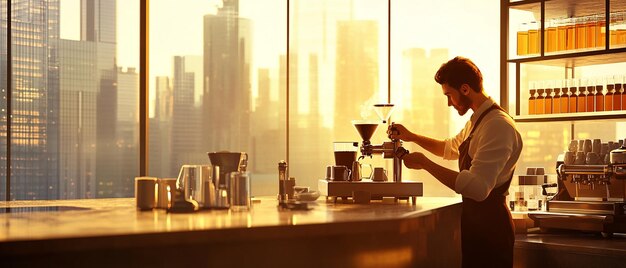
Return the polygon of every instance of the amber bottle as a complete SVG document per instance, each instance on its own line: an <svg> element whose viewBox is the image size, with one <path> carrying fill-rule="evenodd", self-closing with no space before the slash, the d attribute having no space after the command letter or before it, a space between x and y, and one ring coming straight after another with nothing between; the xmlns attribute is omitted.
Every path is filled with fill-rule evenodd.
<svg viewBox="0 0 626 268"><path fill-rule="evenodd" d="M605 99L603 94L603 90L604 90L602 85L596 85L595 92L595 97L594 95L595 103L595 107L594 111L604 111L605 109L604 101Z"/></svg>
<svg viewBox="0 0 626 268"><path fill-rule="evenodd" d="M622 109L620 110L626 110L626 84L621 84L622 91L621 96Z"/></svg>
<svg viewBox="0 0 626 268"><path fill-rule="evenodd" d="M552 114L553 112L553 104L552 89L548 88L545 89L546 95L544 101L545 102L544 107L544 114Z"/></svg>
<svg viewBox="0 0 626 268"><path fill-rule="evenodd" d="M562 112L560 110L561 101L560 88L553 88L554 94L552 98L552 113L555 114Z"/></svg>
<svg viewBox="0 0 626 268"><path fill-rule="evenodd" d="M604 111L612 111L613 109L613 96L615 91L614 86L614 84L607 84L607 91L604 97L605 101L604 100L605 107Z"/></svg>
<svg viewBox="0 0 626 268"><path fill-rule="evenodd" d="M536 98L535 96L536 90L532 89L530 91L530 95L528 101L528 113L529 115L533 115L536 114Z"/></svg>
<svg viewBox="0 0 626 268"><path fill-rule="evenodd" d="M577 96L576 91L577 93L577 87L570 87L569 90L569 107L568 112L571 113L576 113L577 111Z"/></svg>
<svg viewBox="0 0 626 268"><path fill-rule="evenodd" d="M569 111L569 103L568 88L566 87L562 87L564 88L561 88L560 107L560 113L568 113Z"/></svg>
<svg viewBox="0 0 626 268"><path fill-rule="evenodd" d="M537 89L537 96L535 100L536 105L535 114L544 114L545 110L545 104L544 89Z"/></svg>
<svg viewBox="0 0 626 268"><path fill-rule="evenodd" d="M595 92L595 86L587 86L586 105L586 110L587 112L591 112L595 111L594 107L595 103L594 96L595 98L594 90Z"/></svg>
<svg viewBox="0 0 626 268"><path fill-rule="evenodd" d="M586 87L584 86L580 86L579 88L578 86L577 96L577 112L586 112L586 96L585 91L586 93Z"/></svg>
<svg viewBox="0 0 626 268"><path fill-rule="evenodd" d="M623 92L622 88L622 84L618 83L616 83L615 86L615 91L613 97L613 111L622 110L622 104L623 106L622 100Z"/></svg>

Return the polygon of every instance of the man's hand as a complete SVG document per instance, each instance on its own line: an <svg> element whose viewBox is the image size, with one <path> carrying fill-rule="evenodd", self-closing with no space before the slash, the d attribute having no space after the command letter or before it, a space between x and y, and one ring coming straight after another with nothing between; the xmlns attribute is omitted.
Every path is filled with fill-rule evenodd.
<svg viewBox="0 0 626 268"><path fill-rule="evenodd" d="M392 139L399 139L405 141L413 141L413 138L414 134L401 124L394 124L396 123L389 125L387 132L389 138Z"/></svg>
<svg viewBox="0 0 626 268"><path fill-rule="evenodd" d="M427 160L424 154L419 152L415 152L405 155L402 159L404 163L407 168L416 169L421 169L423 168L422 164L423 164L425 160Z"/></svg>

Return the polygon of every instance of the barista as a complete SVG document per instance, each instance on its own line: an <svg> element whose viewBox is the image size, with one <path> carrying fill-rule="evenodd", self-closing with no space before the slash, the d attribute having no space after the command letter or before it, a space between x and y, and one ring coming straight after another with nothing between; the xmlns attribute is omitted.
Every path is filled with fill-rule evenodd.
<svg viewBox="0 0 626 268"><path fill-rule="evenodd" d="M462 263L464 267L513 267L513 257L514 231L510 212L504 201L522 148L522 140L511 117L485 93L482 83L482 75L479 69L470 59L457 57L441 65L435 76L435 81L441 85L443 93L447 98L448 106L453 106L462 116L471 108L473 113L470 119L456 136L443 140L434 139L411 132L404 126L400 124L391 125L387 132L391 138L415 143L435 155L448 159L458 159L459 172L445 168L433 162L420 152L413 152L403 157L405 165L412 169L424 169L449 188L463 196L463 209L461 221Z"/></svg>

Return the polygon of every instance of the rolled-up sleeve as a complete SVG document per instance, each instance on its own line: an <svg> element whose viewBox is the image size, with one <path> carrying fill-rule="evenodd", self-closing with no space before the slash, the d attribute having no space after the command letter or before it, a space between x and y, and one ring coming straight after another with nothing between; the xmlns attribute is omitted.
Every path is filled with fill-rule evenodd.
<svg viewBox="0 0 626 268"><path fill-rule="evenodd" d="M444 140L444 148L443 159L448 160L455 160L459 158L459 149L460 145L465 139L466 134L469 130L472 124L468 121L463 129L455 136Z"/></svg>
<svg viewBox="0 0 626 268"><path fill-rule="evenodd" d="M471 162L471 166L469 170L460 171L455 184L455 191L463 196L468 197L477 201L482 201L486 199L490 193L495 187L499 175L503 170L513 151L513 140L517 138L515 129L505 121L501 120L494 120L489 122L485 122L479 133L475 133L471 142L477 146Z"/></svg>

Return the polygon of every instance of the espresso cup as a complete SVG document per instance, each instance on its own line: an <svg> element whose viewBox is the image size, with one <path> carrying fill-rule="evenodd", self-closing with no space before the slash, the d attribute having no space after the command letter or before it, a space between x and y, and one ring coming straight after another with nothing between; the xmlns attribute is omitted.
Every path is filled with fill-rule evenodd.
<svg viewBox="0 0 626 268"><path fill-rule="evenodd" d="M578 152L584 152L584 140L580 139L582 140L578 140Z"/></svg>
<svg viewBox="0 0 626 268"><path fill-rule="evenodd" d="M332 166L330 171L331 171L330 177L329 177L331 181L348 181L350 177L350 170L348 167L344 166Z"/></svg>
<svg viewBox="0 0 626 268"><path fill-rule="evenodd" d="M568 147L568 151L571 152L576 152L578 149L578 141L576 140L571 140L569 145Z"/></svg>
<svg viewBox="0 0 626 268"><path fill-rule="evenodd" d="M590 165L594 165L601 164L600 159L600 155L594 152L588 152L586 155L586 164Z"/></svg>
<svg viewBox="0 0 626 268"><path fill-rule="evenodd" d="M576 153L571 151L567 151L569 152L565 152L564 160L564 164L569 165L571 165L575 163L576 155Z"/></svg>
<svg viewBox="0 0 626 268"><path fill-rule="evenodd" d="M387 181L387 172L384 168L380 167L375 167L373 173L372 177L372 181Z"/></svg>
<svg viewBox="0 0 626 268"><path fill-rule="evenodd" d="M574 163L576 165L584 165L586 162L586 153L580 151L576 153L576 157Z"/></svg>
<svg viewBox="0 0 626 268"><path fill-rule="evenodd" d="M594 139L592 143L592 152L599 154L601 153L602 144L600 139Z"/></svg>
<svg viewBox="0 0 626 268"><path fill-rule="evenodd" d="M585 139L583 145L583 149L582 151L586 153L591 152L592 150L592 140L588 139Z"/></svg>
<svg viewBox="0 0 626 268"><path fill-rule="evenodd" d="M601 145L600 154L604 155L608 154L610 150L609 151L609 147L608 143L602 143Z"/></svg>

